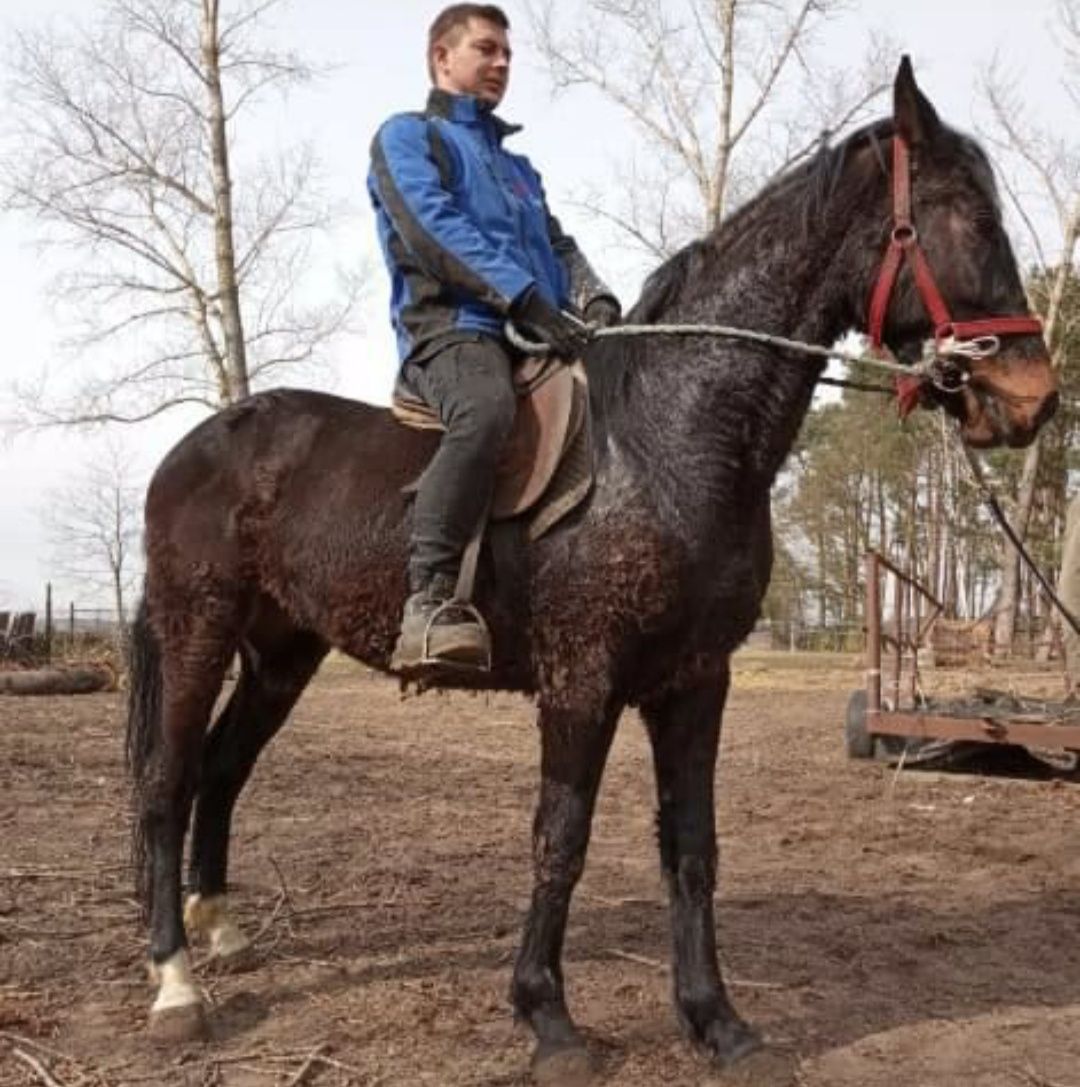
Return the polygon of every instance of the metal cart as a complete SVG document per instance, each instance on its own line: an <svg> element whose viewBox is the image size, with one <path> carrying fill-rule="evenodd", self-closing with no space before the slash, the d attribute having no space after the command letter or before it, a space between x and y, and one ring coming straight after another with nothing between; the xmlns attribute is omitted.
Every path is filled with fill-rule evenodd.
<svg viewBox="0 0 1080 1087"><path fill-rule="evenodd" d="M866 686L850 696L845 723L845 740L849 757L903 759L911 763L936 761L976 744L1021 747L1059 771L1074 772L1080 765L1080 704L1023 697L1009 692L977 689L972 697L954 700L929 699L920 691L919 650L942 611L942 606L924 587L873 550L866 555ZM892 615L888 623L883 620L883 586L892 581Z"/></svg>

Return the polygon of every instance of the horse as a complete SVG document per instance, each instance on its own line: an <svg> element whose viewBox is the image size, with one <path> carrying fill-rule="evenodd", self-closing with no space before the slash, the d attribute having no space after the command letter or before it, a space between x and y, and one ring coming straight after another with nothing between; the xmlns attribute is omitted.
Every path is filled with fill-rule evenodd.
<svg viewBox="0 0 1080 1087"><path fill-rule="evenodd" d="M757 620L771 568L770 488L792 445L825 364L770 344L661 337L595 340L585 353L596 480L587 501L545 536L529 542L510 522L491 531L475 592L494 635L494 659L485 686L531 694L538 706L541 780L533 830L533 889L510 985L513 1010L534 1031L533 1074L562 1082L588 1079L590 1058L566 1004L561 956L572 893L583 871L598 786L622 710L637 706L650 741L657 786L659 854L670 902L675 1010L683 1032L717 1067L737 1062L764 1044L730 1001L719 969L713 907L717 862L713 782L732 655ZM410 483L424 470L438 437L402 427L383 409L313 391L276 390L252 396L203 421L166 456L149 485L145 505L146 581L132 636L127 755L133 782L136 867L159 989L149 1017L151 1033L173 1041L203 1037L208 1025L192 972L184 926L203 930L215 955L239 954L247 940L229 914L226 893L230 823L235 803L262 748L275 736L331 646L386 672L405 595ZM975 141L943 124L904 57L894 81L892 112L777 177L717 229L683 249L654 273L628 318L633 323L731 323L828 347L849 328L867 331L904 361L918 357L928 338L966 337L983 345L962 361L962 380L924 383L922 399L954 416L963 441L975 447L1028 445L1056 406L1056 381L1038 323L1030 315L987 158ZM231 661L239 655L239 679L211 728L209 721ZM182 912L181 864L191 820L187 913Z"/></svg>

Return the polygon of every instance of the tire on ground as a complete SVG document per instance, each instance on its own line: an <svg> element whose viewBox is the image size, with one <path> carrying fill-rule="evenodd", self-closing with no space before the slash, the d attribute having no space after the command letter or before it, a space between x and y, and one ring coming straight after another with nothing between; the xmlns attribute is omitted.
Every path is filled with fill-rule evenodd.
<svg viewBox="0 0 1080 1087"><path fill-rule="evenodd" d="M867 704L867 694L864 688L852 692L849 698L846 711L844 732L846 750L849 758L869 759L873 757L875 752L875 739L867 730L866 718Z"/></svg>

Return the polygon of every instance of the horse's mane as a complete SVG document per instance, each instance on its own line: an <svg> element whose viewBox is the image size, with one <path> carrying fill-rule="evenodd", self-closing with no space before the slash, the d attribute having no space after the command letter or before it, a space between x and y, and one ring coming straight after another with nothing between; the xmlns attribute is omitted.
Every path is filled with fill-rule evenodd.
<svg viewBox="0 0 1080 1087"><path fill-rule="evenodd" d="M811 225L827 208L836 194L852 151L868 143L875 148L883 173L887 168L880 144L893 136L894 124L890 117L863 126L835 145L822 144L810 160L788 169L771 180L756 196L741 207L709 234L688 244L659 267L646 280L640 297L628 316L628 321L647 323L658 320L694 273L703 272L702 262L722 259L729 247L727 243L758 224L763 218L776 216L778 202L786 217L797 216L800 235L805 237Z"/></svg>
<svg viewBox="0 0 1080 1087"><path fill-rule="evenodd" d="M761 191L708 234L688 244L661 265L646 280L640 298L627 314L627 323L644 324L660 322L678 300L695 288L708 289L725 271L737 243L749 233L764 227L783 232L788 236L806 238L812 226L828 208L840 190L852 152L870 143L883 172L888 172L881 144L893 136L894 122L890 117L864 125L834 145L823 142L810 159L778 174ZM611 340L598 344L591 353L590 380L599 404L615 412L630 372L649 348L645 339L627 341Z"/></svg>

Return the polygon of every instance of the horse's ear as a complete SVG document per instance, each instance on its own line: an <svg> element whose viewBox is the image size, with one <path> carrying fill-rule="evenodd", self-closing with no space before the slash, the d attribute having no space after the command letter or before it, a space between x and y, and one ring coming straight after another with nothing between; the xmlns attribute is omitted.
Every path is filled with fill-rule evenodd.
<svg viewBox="0 0 1080 1087"><path fill-rule="evenodd" d="M912 148L930 142L942 126L935 109L916 84L910 57L903 55L894 84L894 120L897 131Z"/></svg>

